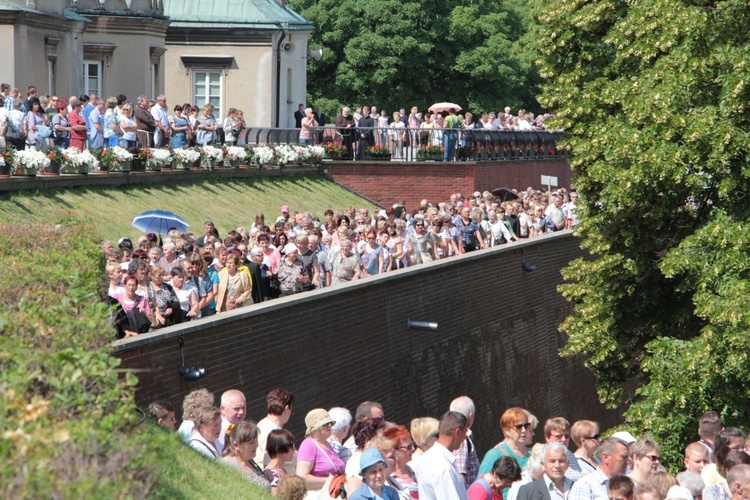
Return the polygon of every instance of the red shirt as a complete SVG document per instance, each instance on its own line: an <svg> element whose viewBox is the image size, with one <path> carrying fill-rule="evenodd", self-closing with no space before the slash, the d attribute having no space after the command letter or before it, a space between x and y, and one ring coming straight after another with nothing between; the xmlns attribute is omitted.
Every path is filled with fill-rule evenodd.
<svg viewBox="0 0 750 500"><path fill-rule="evenodd" d="M87 129L79 130L72 129L71 134L71 139L70 146L78 148L79 150L83 150L87 136ZM68 119L72 128L80 125L86 126L85 122L75 109L68 114Z"/></svg>

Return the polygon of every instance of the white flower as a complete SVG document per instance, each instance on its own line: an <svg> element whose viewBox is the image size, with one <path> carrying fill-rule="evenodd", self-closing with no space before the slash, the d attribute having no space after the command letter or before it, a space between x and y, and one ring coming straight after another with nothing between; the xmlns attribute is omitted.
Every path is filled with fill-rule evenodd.
<svg viewBox="0 0 750 500"><path fill-rule="evenodd" d="M1 155L0 157L0 166L4 166L5 164L4 158Z"/></svg>
<svg viewBox="0 0 750 500"><path fill-rule="evenodd" d="M100 166L99 160L86 149L78 154L78 157L81 165L87 165L89 168L89 170L95 170L93 171L99 170Z"/></svg>
<svg viewBox="0 0 750 500"><path fill-rule="evenodd" d="M170 151L166 149L150 148L149 151L151 156L147 161L153 165L158 165L162 167L169 165L171 163L172 159Z"/></svg>
<svg viewBox="0 0 750 500"><path fill-rule="evenodd" d="M325 150L322 146L318 146L317 145L313 146L308 146L308 150L310 154L310 156L319 159L319 160L324 158L325 154Z"/></svg>
<svg viewBox="0 0 750 500"><path fill-rule="evenodd" d="M15 161L17 165L27 168L41 169L49 167L50 161L45 154L40 151L25 149L16 152L16 159Z"/></svg>
<svg viewBox="0 0 750 500"><path fill-rule="evenodd" d="M223 154L223 150L210 145L207 145L202 148L202 153L206 156L217 160L222 158Z"/></svg>
<svg viewBox="0 0 750 500"><path fill-rule="evenodd" d="M226 157L232 160L244 160L248 157L243 147L231 146L226 148Z"/></svg>
<svg viewBox="0 0 750 500"><path fill-rule="evenodd" d="M276 146L275 151L279 158L279 163L282 165L295 162L298 158L298 154L294 146L286 145Z"/></svg>
<svg viewBox="0 0 750 500"><path fill-rule="evenodd" d="M274 152L273 149L267 146L259 146L252 149L259 164L270 164L274 156Z"/></svg>
<svg viewBox="0 0 750 500"><path fill-rule="evenodd" d="M118 146L116 146L108 149L108 151L112 153L116 158L118 162L124 162L129 161L133 159L133 154L127 150Z"/></svg>
<svg viewBox="0 0 750 500"><path fill-rule="evenodd" d="M200 152L190 149L182 148L178 148L173 151L173 156L177 158L181 163L194 163L200 159Z"/></svg>

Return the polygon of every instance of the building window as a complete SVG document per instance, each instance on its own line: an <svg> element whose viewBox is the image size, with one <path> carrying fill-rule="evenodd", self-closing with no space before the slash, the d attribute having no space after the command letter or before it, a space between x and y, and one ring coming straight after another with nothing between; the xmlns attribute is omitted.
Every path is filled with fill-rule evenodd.
<svg viewBox="0 0 750 500"><path fill-rule="evenodd" d="M48 59L47 64L47 94L52 95L56 93L56 59Z"/></svg>
<svg viewBox="0 0 750 500"><path fill-rule="evenodd" d="M222 89L222 72L218 71L195 71L193 79L193 101L199 108L209 103L215 106L214 117L221 117Z"/></svg>
<svg viewBox="0 0 750 500"><path fill-rule="evenodd" d="M102 70L103 66L102 61L98 61L84 60L84 90L85 94L89 95L92 93L96 93L98 97L102 95L102 81L103 77Z"/></svg>

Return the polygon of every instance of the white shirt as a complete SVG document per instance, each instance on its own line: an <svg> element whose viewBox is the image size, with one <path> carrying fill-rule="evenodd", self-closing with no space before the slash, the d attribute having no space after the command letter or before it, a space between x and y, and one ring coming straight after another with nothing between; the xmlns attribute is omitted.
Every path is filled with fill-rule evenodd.
<svg viewBox="0 0 750 500"><path fill-rule="evenodd" d="M419 487L420 500L468 500L467 490L454 463L457 457L437 441L424 455L419 465L417 476Z"/></svg>
<svg viewBox="0 0 750 500"><path fill-rule="evenodd" d="M169 128L168 117L166 110L158 104L152 106L151 113L154 119L166 128ZM163 136L163 133L160 128L157 127L154 133L154 143L157 144L160 142Z"/></svg>
<svg viewBox="0 0 750 500"><path fill-rule="evenodd" d="M266 450L268 436L272 430L280 429L282 428L278 426L267 417L265 417L259 421L257 425L258 429L258 438L257 436L258 446L254 460L258 466L263 470L270 460L270 458Z"/></svg>
<svg viewBox="0 0 750 500"><path fill-rule="evenodd" d="M570 491L573 481L572 481L566 477L563 478L563 491L559 490L549 477L545 473L543 477L549 493L551 500L565 500L567 496Z"/></svg>

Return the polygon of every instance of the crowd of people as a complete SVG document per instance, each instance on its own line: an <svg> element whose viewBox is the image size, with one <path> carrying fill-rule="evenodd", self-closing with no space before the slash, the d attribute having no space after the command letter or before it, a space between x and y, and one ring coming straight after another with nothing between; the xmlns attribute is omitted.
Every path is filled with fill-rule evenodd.
<svg viewBox="0 0 750 500"><path fill-rule="evenodd" d="M296 128L300 128L299 143L312 144L317 133L318 142L324 142L328 137L341 142L347 151L346 156L361 159L367 148L374 146L388 149L395 159L412 159L417 156L412 154L418 147L438 146L443 148L445 161L452 161L455 157L456 146L465 146L473 142L473 136L466 132L475 130L498 131L549 131L544 122L553 115L545 114L537 116L521 108L514 116L510 107L505 107L503 112L483 113L478 119L470 112L459 114L460 109L448 107L440 110L420 112L418 107L412 107L409 113L403 108L390 114L384 109L378 110L377 106L356 107L353 114L350 107L343 107L333 122L336 133L333 137L319 129L331 124L319 105L315 112L301 104L294 114Z"/></svg>
<svg viewBox="0 0 750 500"><path fill-rule="evenodd" d="M55 147L64 148L75 147L80 150L91 149L104 149L116 146L127 148L146 147L179 148L189 146L200 146L221 143L232 146L242 141L240 133L246 126L243 110L229 108L222 123L215 117L215 105L208 103L200 107L189 103L178 104L169 109L166 96L162 94L153 99L143 95L137 97L135 103L130 102L126 96L121 94L103 99L94 93L66 98L55 95L40 95L36 86L29 86L25 98L19 90L4 82L0 87L0 146L12 146L16 149Z"/></svg>
<svg viewBox="0 0 750 500"><path fill-rule="evenodd" d="M525 239L572 227L577 223L576 206L578 193L561 189L550 194L529 188L522 192L507 191L498 196L488 192L476 192L466 199L459 193L452 194L448 200L432 203L425 199L409 213L401 202L372 216L367 208L325 211L323 218L296 211L292 213L287 205L281 206L281 214L269 224L260 212L250 227L238 227L222 237L212 221L206 221L201 237L174 229L161 239L154 233L143 234L134 241L124 237L115 245L108 240L103 243L110 301L117 306L116 322L119 338L130 336L272 299L339 284Z"/></svg>
<svg viewBox="0 0 750 500"><path fill-rule="evenodd" d="M66 98L55 95L41 95L35 86L28 86L25 98L19 89L4 83L0 85L0 147L10 145L18 150L50 147L88 149L104 149L116 146L127 148L146 147L169 148L223 144L230 146L242 144L246 123L243 110L229 107L224 120L215 116L215 106L210 103L200 106L188 103L180 103L170 108L165 94L150 98L142 94L132 102L123 94L104 99L93 93ZM295 126L300 129L298 142L309 145L330 141L342 143L346 150L345 157L361 157L368 147L373 146L389 149L395 159L414 159L417 148L425 146L440 146L445 150L444 158L447 162L455 159L456 147L469 145L474 139L468 132L476 130L497 131L548 131L545 122L551 114L536 115L521 109L514 116L508 106L501 112L484 113L477 119L469 112L458 114L456 109L421 112L414 106L408 114L404 108L390 114L373 106L356 107L353 113L345 106L332 123L318 106L315 112L301 104L294 114Z"/></svg>
<svg viewBox="0 0 750 500"><path fill-rule="evenodd" d="M498 420L504 439L482 455L476 447L473 430L476 414L475 403L467 396L457 397L441 417L423 416L402 423L389 421L381 404L371 401L362 402L353 414L344 407L310 409L304 418L305 436L297 448L297 438L285 427L292 415L295 394L280 387L267 394L267 414L257 422L248 421L245 394L235 389L224 392L217 408L213 394L202 388L188 393L182 404L183 420L178 430L187 444L197 452L241 471L247 479L282 499L331 498L402 500L584 500L597 499L626 500L737 500L750 495L750 441L741 429L725 427L717 411L709 411L700 416L696 439L684 449L684 469L674 477L662 465L659 443L647 434L637 437L625 431L605 433L594 420L580 420L572 423L560 416L546 419L539 440L533 443L540 420L527 410L516 406L505 410ZM152 402L149 412L156 422L168 428L176 428L175 409L168 401Z"/></svg>

